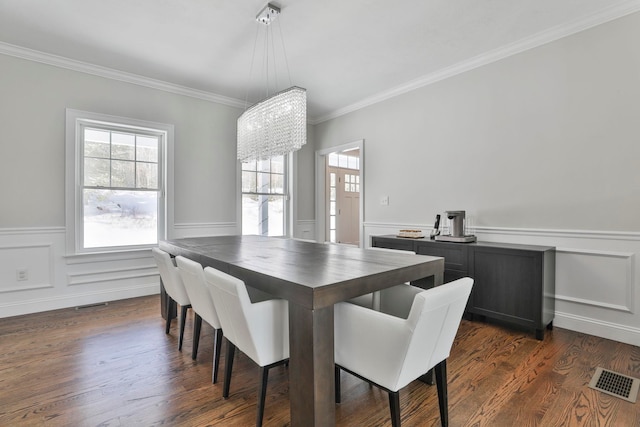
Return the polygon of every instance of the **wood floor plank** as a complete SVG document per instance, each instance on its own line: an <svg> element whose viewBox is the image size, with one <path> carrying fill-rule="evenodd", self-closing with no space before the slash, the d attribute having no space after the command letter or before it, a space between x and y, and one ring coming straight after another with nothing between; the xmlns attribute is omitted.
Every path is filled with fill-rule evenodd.
<svg viewBox="0 0 640 427"><path fill-rule="evenodd" d="M0 426L212 426L250 426L255 424L258 368L248 357L237 351L229 399L222 399L222 374L217 385L211 384L213 329L204 323L197 360L191 358L193 317L188 317L182 353L177 350L178 326L174 321L169 335L164 334L164 322L159 313L159 297L153 296L112 302L105 306L62 310L4 319L0 319ZM463 320L448 362L450 426L595 426L640 427L640 406L587 388L588 383L597 365L638 378L640 374L640 348L558 328L547 332L544 341L537 341L531 333L495 324ZM341 373L342 403L336 406L337 426L390 426L387 394L346 373ZM415 380L400 392L403 426L440 426L436 388ZM289 426L288 368L278 367L270 371L264 426ZM223 344L221 371L225 365Z"/></svg>

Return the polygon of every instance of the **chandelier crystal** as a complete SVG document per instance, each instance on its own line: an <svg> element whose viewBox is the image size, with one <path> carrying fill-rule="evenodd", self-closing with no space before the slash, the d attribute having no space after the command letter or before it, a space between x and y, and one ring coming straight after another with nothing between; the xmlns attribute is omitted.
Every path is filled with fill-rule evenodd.
<svg viewBox="0 0 640 427"><path fill-rule="evenodd" d="M286 154L300 149L306 142L306 128L307 124L306 105L306 89L294 86L269 97L248 108L237 120L237 156L240 161L244 162L256 159L263 160L272 157Z"/></svg>

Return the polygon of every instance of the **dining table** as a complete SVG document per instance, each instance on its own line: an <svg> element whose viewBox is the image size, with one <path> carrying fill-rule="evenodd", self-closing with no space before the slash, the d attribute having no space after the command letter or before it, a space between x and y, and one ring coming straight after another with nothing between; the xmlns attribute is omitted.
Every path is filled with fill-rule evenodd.
<svg viewBox="0 0 640 427"><path fill-rule="evenodd" d="M171 239L159 241L159 247L173 256L182 256L198 262L204 267L212 267L243 280L247 285L288 301L290 354L289 365L289 387L291 426L335 426L334 375L334 304L407 282L426 288L443 284L444 259L439 257L366 249L343 245L318 243L287 238L250 235L233 235Z"/></svg>

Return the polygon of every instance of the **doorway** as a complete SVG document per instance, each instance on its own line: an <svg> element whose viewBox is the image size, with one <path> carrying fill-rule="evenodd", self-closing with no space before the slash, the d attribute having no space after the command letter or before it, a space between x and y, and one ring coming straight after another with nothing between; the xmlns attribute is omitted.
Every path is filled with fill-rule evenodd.
<svg viewBox="0 0 640 427"><path fill-rule="evenodd" d="M364 141L360 140L352 143L316 152L316 226L318 231L316 240L322 242L353 245L362 247L363 205L364 184L363 173L363 161Z"/></svg>

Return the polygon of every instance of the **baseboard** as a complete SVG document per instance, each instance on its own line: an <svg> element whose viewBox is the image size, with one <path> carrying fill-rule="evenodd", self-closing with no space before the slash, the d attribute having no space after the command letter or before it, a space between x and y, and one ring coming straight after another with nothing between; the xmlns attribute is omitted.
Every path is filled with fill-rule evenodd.
<svg viewBox="0 0 640 427"><path fill-rule="evenodd" d="M143 296L159 294L159 283L155 280L154 282L125 288L112 289L101 291L96 291L81 293L76 293L69 295L38 298L23 300L14 303L0 304L0 318L10 317L40 312L69 308L86 305L95 304Z"/></svg>
<svg viewBox="0 0 640 427"><path fill-rule="evenodd" d="M556 312L553 324L558 327L590 335L596 336L637 346L640 346L640 328L621 325L567 313Z"/></svg>

